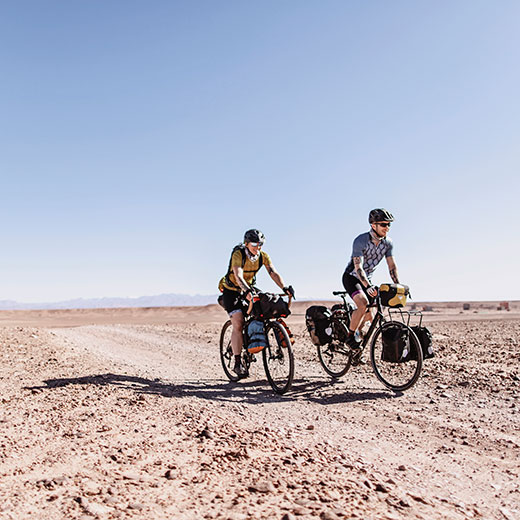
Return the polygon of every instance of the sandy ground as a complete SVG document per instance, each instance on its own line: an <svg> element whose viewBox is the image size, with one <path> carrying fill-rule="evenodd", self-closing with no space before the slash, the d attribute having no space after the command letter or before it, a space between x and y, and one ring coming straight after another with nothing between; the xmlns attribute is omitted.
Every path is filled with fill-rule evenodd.
<svg viewBox="0 0 520 520"><path fill-rule="evenodd" d="M383 388L367 365L353 368L341 381L332 382L320 366L299 315L289 320L295 336L296 374L293 390L282 398L271 393L260 362L255 364L250 378L236 385L225 380L218 356L219 329L227 316L215 305L200 309L130 309L103 311L35 311L0 313L2 348L0 352L0 519L214 518L221 519L273 518L454 519L481 518L520 519L520 431L519 410L520 382L520 319L517 313L448 311L428 314L426 320L434 334L437 357L427 361L419 383L400 396Z"/></svg>

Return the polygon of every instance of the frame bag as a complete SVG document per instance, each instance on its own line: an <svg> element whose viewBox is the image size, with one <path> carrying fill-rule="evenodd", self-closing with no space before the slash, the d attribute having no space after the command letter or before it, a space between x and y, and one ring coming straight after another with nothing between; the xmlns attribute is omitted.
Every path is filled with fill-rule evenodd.
<svg viewBox="0 0 520 520"><path fill-rule="evenodd" d="M306 311L306 324L313 344L317 346L321 346L331 342L332 336L331 318L332 314L328 308L324 306L311 306Z"/></svg>

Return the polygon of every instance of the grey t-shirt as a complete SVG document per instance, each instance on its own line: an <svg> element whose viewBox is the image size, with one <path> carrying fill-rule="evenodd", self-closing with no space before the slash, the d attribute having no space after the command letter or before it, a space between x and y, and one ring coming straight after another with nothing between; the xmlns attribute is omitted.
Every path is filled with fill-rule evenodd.
<svg viewBox="0 0 520 520"><path fill-rule="evenodd" d="M369 231L358 236L353 243L353 249L351 258L346 270L347 273L358 278L352 258L355 257L362 257L363 261L363 268L369 280L371 279L371 276L380 262L385 257L393 256L393 243L390 237L383 238L376 246L373 242Z"/></svg>

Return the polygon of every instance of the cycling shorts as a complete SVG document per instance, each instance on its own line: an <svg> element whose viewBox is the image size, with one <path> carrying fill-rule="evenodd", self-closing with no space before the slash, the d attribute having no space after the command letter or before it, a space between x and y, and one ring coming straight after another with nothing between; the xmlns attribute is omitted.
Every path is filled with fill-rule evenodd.
<svg viewBox="0 0 520 520"><path fill-rule="evenodd" d="M374 301L374 298L369 295L366 288L362 284L359 279L345 271L343 275L342 281L345 289L352 298L357 294L362 292L367 298L370 304Z"/></svg>
<svg viewBox="0 0 520 520"><path fill-rule="evenodd" d="M234 291L224 288L222 293L224 310L231 316L237 312L244 312L244 299L238 291Z"/></svg>

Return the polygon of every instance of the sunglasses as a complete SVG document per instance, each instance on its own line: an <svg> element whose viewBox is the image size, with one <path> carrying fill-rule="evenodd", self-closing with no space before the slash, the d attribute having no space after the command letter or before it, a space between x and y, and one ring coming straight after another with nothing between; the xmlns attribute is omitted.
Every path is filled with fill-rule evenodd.
<svg viewBox="0 0 520 520"><path fill-rule="evenodd" d="M250 242L249 244L253 247L260 247L264 244L261 242Z"/></svg>
<svg viewBox="0 0 520 520"><path fill-rule="evenodd" d="M391 224L389 223L377 223L377 225L378 225L385 228L389 228Z"/></svg>

